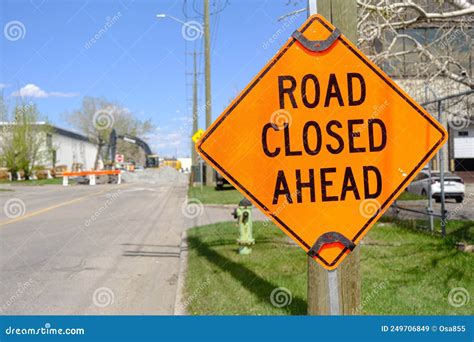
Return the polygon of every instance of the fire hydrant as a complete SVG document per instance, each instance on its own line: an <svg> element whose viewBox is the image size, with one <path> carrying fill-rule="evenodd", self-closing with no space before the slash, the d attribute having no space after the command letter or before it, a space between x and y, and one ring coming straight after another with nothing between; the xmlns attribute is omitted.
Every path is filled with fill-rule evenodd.
<svg viewBox="0 0 474 342"><path fill-rule="evenodd" d="M253 237L252 226L252 205L249 200L244 198L243 200L239 202L238 208L235 209L233 213L234 218L236 219L239 227L239 238L237 239L237 243L239 246L239 254L244 255L250 254L252 250L251 246L255 244L255 241Z"/></svg>

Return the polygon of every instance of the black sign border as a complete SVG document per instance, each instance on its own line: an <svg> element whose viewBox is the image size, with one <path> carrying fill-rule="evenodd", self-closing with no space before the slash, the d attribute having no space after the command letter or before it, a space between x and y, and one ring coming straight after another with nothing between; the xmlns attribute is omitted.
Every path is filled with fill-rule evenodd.
<svg viewBox="0 0 474 342"><path fill-rule="evenodd" d="M265 75L279 60L297 40L292 37L290 41L284 49L278 53L267 67L255 78L253 82L236 100L233 104L201 139L197 147L199 152L202 154L211 162L228 178L242 190L262 208L275 220L279 223L298 241L310 251L311 246L306 243L306 242L278 217L270 212L271 211L243 186L218 163L202 149L202 145L207 139L248 94ZM338 40L348 48L353 53L377 75L381 78L403 99L411 106L435 128L441 133L441 137L437 142L406 177L404 181L400 184L381 206L379 210L367 221L352 239L353 243L358 238L384 209L400 189L406 186L407 181L422 165L426 164L428 158L446 138L446 132L439 127L431 116L418 108L415 102L410 99L392 84L388 76L376 69L362 57L360 53L351 46L343 35L339 35ZM334 266L337 262L349 249L345 247L337 257L330 263L328 262L317 253L315 257L326 265L330 267ZM333 29L317 16L313 16L300 31L302 33L316 20L322 24L328 31L332 33Z"/></svg>

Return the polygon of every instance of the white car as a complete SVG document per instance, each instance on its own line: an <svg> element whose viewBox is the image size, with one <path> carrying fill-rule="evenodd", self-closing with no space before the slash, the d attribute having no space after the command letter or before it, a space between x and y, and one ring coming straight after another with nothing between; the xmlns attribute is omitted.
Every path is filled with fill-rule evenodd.
<svg viewBox="0 0 474 342"><path fill-rule="evenodd" d="M431 186L431 193L436 202L441 202L440 176L439 172L432 172L431 183L430 185L429 174L427 171L422 171L414 179L407 188L408 192L424 196L428 196L429 190L429 186ZM465 188L464 181L459 176L445 171L444 176L444 190L446 199L455 199L457 203L461 203L463 201L465 193Z"/></svg>

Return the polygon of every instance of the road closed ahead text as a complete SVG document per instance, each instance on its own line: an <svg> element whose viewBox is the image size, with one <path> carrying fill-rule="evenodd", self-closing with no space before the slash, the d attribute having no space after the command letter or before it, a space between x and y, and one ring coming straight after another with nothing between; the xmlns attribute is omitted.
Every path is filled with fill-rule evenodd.
<svg viewBox="0 0 474 342"><path fill-rule="evenodd" d="M278 76L278 88L280 109L288 114L288 121L280 125L270 121L262 127L262 150L266 157L271 158L282 156L289 158L314 158L314 168L294 169L291 179L296 179L295 185L288 182L288 170L278 170L273 193L273 205L285 200L289 203L344 201L350 196L357 200L377 197L382 193L383 175L375 165L365 165L356 169L350 166L342 168L328 165L333 158L346 158L348 154L382 153L387 143L387 127L380 118L361 118L347 119L343 113L338 113L338 109L347 111L364 103L367 93L363 76L357 73L347 73L342 80L331 73L327 79L321 81L317 75L307 74L300 80L288 75ZM314 116L301 127L297 128L291 124L291 113L298 113L294 110L303 107L311 109ZM329 120L318 116L318 107L328 107L335 108ZM331 156L322 163L318 155ZM325 90L320 86L327 83Z"/></svg>

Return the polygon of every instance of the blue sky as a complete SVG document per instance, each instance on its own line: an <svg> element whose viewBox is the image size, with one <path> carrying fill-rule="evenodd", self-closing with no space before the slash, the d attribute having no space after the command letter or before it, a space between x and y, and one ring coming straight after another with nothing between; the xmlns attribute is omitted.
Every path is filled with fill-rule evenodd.
<svg viewBox="0 0 474 342"><path fill-rule="evenodd" d="M72 0L0 0L0 23L3 34L0 38L0 85L10 106L16 102L15 92L33 96L41 112L50 121L58 126L68 128L64 114L80 107L83 96L103 97L118 102L143 120L151 118L157 129L147 139L154 150L164 156L190 156L190 122L191 76L185 75L192 70L192 58L184 52L202 51L203 39L192 40L193 36L183 35L182 24L170 18L156 19L156 14L165 13L183 21L203 22L200 13L203 5L201 0L146 0L94 1ZM213 120L217 117L227 105L278 50L291 34L305 19L304 13L285 21L276 21L279 16L303 7L307 1L269 0L230 0L224 10L211 16ZM211 9L218 11L224 6L226 0L211 0ZM203 79L201 75L200 82L200 106L204 104ZM199 56L199 71L203 72L203 58ZM200 127L205 128L203 114L200 120Z"/></svg>

